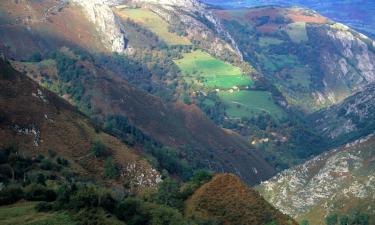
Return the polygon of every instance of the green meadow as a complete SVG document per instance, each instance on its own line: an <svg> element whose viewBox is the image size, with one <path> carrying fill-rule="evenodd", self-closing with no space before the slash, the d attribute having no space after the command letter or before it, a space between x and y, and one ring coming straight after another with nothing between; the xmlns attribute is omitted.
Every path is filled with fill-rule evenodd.
<svg viewBox="0 0 375 225"><path fill-rule="evenodd" d="M0 224L5 225L70 225L75 224L71 219L69 215L60 212L52 213L48 213L38 212L34 209L36 204L35 202L20 202L22 203L17 203L13 205L5 206L0 207Z"/></svg>
<svg viewBox="0 0 375 225"><path fill-rule="evenodd" d="M261 47L266 47L272 45L278 45L283 43L285 41L276 38L270 37L260 37L258 43Z"/></svg>
<svg viewBox="0 0 375 225"><path fill-rule="evenodd" d="M284 113L282 109L274 103L270 92L262 91L247 91L236 91L232 93L228 92L221 92L217 94L222 100L228 106L226 112L227 116L231 118L240 118L245 117L249 118L255 115L263 113L267 113L274 116L280 118L284 116Z"/></svg>
<svg viewBox="0 0 375 225"><path fill-rule="evenodd" d="M191 45L191 43L187 37L183 37L169 31L169 24L155 13L147 9L135 8L137 9L125 8L118 11L118 13L122 19L130 19L153 32L165 42L169 45Z"/></svg>
<svg viewBox="0 0 375 225"><path fill-rule="evenodd" d="M298 43L306 41L308 41L308 37L306 29L306 23L304 22L297 22L289 24L286 31L290 38L293 42Z"/></svg>
<svg viewBox="0 0 375 225"><path fill-rule="evenodd" d="M180 68L183 74L185 80L190 83L194 83L199 84L205 88L212 89L218 88L219 89L229 89L235 86L240 87L247 86L251 86L253 82L251 78L242 73L241 69L223 61L213 57L207 53L199 50L188 53L183 54L183 58L175 61L176 65Z"/></svg>

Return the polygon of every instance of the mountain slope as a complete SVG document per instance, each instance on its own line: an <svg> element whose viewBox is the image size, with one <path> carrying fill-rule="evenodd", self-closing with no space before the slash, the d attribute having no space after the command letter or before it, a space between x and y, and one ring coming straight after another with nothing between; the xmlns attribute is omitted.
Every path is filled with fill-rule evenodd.
<svg viewBox="0 0 375 225"><path fill-rule="evenodd" d="M0 49L10 58L23 59L27 59L37 52L44 52L65 46L82 48L92 52L123 52L126 46L125 32L120 25L119 21L105 1L98 0L94 1L72 1L58 0L26 1L0 1Z"/></svg>
<svg viewBox="0 0 375 225"><path fill-rule="evenodd" d="M13 69L9 63L1 59L0 64L0 135L1 139L0 148L15 147L22 153L34 157L39 154L47 155L51 151L55 152L60 156L70 160L76 172L88 179L94 179L100 181L104 179L104 163L105 159L95 157L91 150L95 142L100 141L105 147L108 155L113 157L119 169L121 175L118 181L113 183L121 187L121 182L128 181L136 187L144 187L155 186L160 180L160 176L157 171L153 169L147 161L143 159L137 152L121 143L122 142L112 136L96 130L93 124L75 108L46 89L41 87L30 79Z"/></svg>
<svg viewBox="0 0 375 225"><path fill-rule="evenodd" d="M215 14L221 19L223 25L233 37L244 55L245 60L249 62L268 78L283 94L291 105L295 105L308 112L337 103L361 89L368 84L373 82L375 77L375 69L373 63L375 57L374 42L367 37L341 24L335 23L311 10L296 8L266 7L260 7L251 9L225 10L214 10Z"/></svg>
<svg viewBox="0 0 375 225"><path fill-rule="evenodd" d="M278 212L255 191L251 189L241 182L239 178L230 174L224 174L222 175L217 175L210 181L197 190L190 198L187 202L187 207L186 211L188 216L205 218L210 217L215 218L220 224L229 225L234 224L238 225L257 224L274 224L274 223L282 225L292 224L296 224L293 220Z"/></svg>
<svg viewBox="0 0 375 225"><path fill-rule="evenodd" d="M58 87L55 91L68 98L75 103L81 105L83 109L88 109L89 113L103 121L112 116L126 117L132 124L140 129L143 133L167 146L177 149L179 156L189 161L191 165L195 165L216 171L229 171L237 174L243 179L252 184L259 182L270 177L274 172L273 168L261 158L257 151L249 146L243 138L236 134L219 128L205 116L200 109L194 105L186 105L180 102L172 103L165 103L158 98L131 86L128 82L112 72L96 64L89 58L83 60L71 51L65 49L60 52L54 60L44 61L34 67L28 63L20 64L15 63L20 70L27 72L29 76L40 81L52 89ZM79 69L77 78L65 80L64 73L72 66ZM56 64L65 65L60 71L56 68ZM36 72L31 68L45 68L47 64L47 68ZM66 64L63 62L71 62Z"/></svg>
<svg viewBox="0 0 375 225"><path fill-rule="evenodd" d="M319 111L309 116L314 127L320 132L331 139L336 145L346 143L360 137L365 136L373 132L375 128L374 121L374 115L375 109L374 107L375 85L371 83L359 92L349 97L339 104L330 107Z"/></svg>
<svg viewBox="0 0 375 225"><path fill-rule="evenodd" d="M50 60L25 64L33 68L29 75L47 87L78 106L80 110L103 123L114 117L129 121L132 126L136 127L149 137L164 145L177 149L177 154L180 158L188 160L193 166L203 167L217 171L226 171L235 173L250 183L254 184L273 175L274 169L250 146L246 140L233 132L229 132L218 127L208 119L196 105L186 105L179 102L165 102L132 86L124 79L125 75L108 66L103 66L98 58L116 60L116 56L128 58L130 62L119 65L122 70L130 70L131 76L137 78L143 78L145 73L152 83L156 76L166 77L170 72L162 69L158 62L153 66L147 67L149 63L143 62L149 57L131 58L135 51L131 45L122 53L115 56L110 53L118 50L120 32L126 32L126 26L124 31L118 17L107 10L112 1L87 1L82 1L78 4L70 1L60 6L61 1L47 0L21 3L13 2L2 2L0 8L8 13L0 14L4 22L4 30L11 27L11 32L1 32L0 43L5 43L4 52L10 58L27 60L35 53L40 53L45 58ZM214 34L200 19L190 14L190 9L181 9L171 6L150 4L146 2L162 19L170 18L171 22L183 21L186 26L191 21L200 26L185 28L189 31L194 29L193 36L214 52L231 56L239 60L233 47ZM161 54L169 55L172 51L176 51L173 46L169 49L148 52L149 47L143 48L138 54L149 54L158 59ZM66 46L72 49L80 49L80 53L76 55L67 50L62 54L57 51L61 46ZM44 11L58 5L48 16L48 19L43 19ZM173 20L168 15L177 15L180 20ZM13 23L17 18L21 18L19 23ZM117 14L118 8L111 8ZM112 38L115 43L107 43ZM90 53L83 53L86 48ZM129 135L122 133L122 138ZM112 37L104 37L105 33ZM43 72L39 68L47 68ZM158 90L156 85L151 87ZM136 64L135 68L129 68Z"/></svg>
<svg viewBox="0 0 375 225"><path fill-rule="evenodd" d="M257 188L265 199L281 211L299 220L307 219L312 224L323 224L325 216L331 213L336 213L340 215L346 215L357 211L368 213L370 217L369 225L375 222L374 204L375 188L375 153L374 149L375 141L374 135L369 136L323 154L299 166L285 171L268 181L263 183Z"/></svg>

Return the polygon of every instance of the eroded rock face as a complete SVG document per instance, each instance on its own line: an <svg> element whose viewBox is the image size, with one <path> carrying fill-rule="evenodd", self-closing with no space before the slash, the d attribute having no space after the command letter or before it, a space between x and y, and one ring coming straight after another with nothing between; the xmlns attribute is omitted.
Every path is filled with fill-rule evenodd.
<svg viewBox="0 0 375 225"><path fill-rule="evenodd" d="M83 10L89 20L96 25L97 30L102 39L102 41L106 48L111 51L120 53L125 51L126 46L126 42L125 31L119 20L115 15L109 6L113 2L104 0L69 0L72 2L82 7Z"/></svg>
<svg viewBox="0 0 375 225"><path fill-rule="evenodd" d="M189 8L193 8L202 7L203 5L199 2L195 0L132 0L132 2L139 3L147 3L156 4L173 6L180 7Z"/></svg>
<svg viewBox="0 0 375 225"><path fill-rule="evenodd" d="M314 213L314 210L321 209L327 214L340 209L339 207L346 207L350 209L356 201L361 201L367 208L370 214L374 214L375 186L375 169L371 166L375 161L375 151L373 147L375 143L375 138L373 134L345 146L323 154L309 161L302 165L285 171L279 175L266 182L262 183L259 187L260 192L270 203L283 212L299 219L308 213Z"/></svg>
<svg viewBox="0 0 375 225"><path fill-rule="evenodd" d="M346 99L341 103L315 113L310 116L311 121L317 129L317 130L325 135L339 144L341 144L364 135L367 135L375 129L375 83L371 83L365 87L362 90Z"/></svg>

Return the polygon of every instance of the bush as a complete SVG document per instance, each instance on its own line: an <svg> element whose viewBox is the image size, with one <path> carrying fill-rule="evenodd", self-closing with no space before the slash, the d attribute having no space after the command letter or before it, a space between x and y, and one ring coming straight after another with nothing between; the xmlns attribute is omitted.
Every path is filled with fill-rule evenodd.
<svg viewBox="0 0 375 225"><path fill-rule="evenodd" d="M175 208L182 209L184 201L183 197L180 191L181 187L179 183L173 179L167 178L159 185L159 187L157 195L158 203L169 206Z"/></svg>
<svg viewBox="0 0 375 225"><path fill-rule="evenodd" d="M38 203L35 207L36 211L41 212L48 212L53 210L54 206L54 204L52 203L45 202L42 202Z"/></svg>
<svg viewBox="0 0 375 225"><path fill-rule="evenodd" d="M118 169L113 159L110 157L105 161L104 172L105 177L112 179L116 179L117 178L119 174Z"/></svg>
<svg viewBox="0 0 375 225"><path fill-rule="evenodd" d="M92 144L91 151L96 157L103 157L106 153L106 146L100 141L98 140L96 141Z"/></svg>
<svg viewBox="0 0 375 225"><path fill-rule="evenodd" d="M63 158L58 157L56 160L56 162L60 165L64 166L65 167L69 165L69 161Z"/></svg>
<svg viewBox="0 0 375 225"><path fill-rule="evenodd" d="M79 209L87 207L89 208L98 207L99 203L99 195L94 187L85 185L79 188L78 191L73 194L70 199L70 206L76 209Z"/></svg>
<svg viewBox="0 0 375 225"><path fill-rule="evenodd" d="M43 159L45 160L42 160L40 167L41 169L49 171L51 170L54 171L59 171L61 170L61 166L48 159Z"/></svg>
<svg viewBox="0 0 375 225"><path fill-rule="evenodd" d="M166 207L162 207L158 206L160 207L155 207L151 212L151 216L152 218L150 222L151 225L183 225L188 223L186 222L181 214L178 210Z"/></svg>
<svg viewBox="0 0 375 225"><path fill-rule="evenodd" d="M115 199L108 193L104 194L104 195L100 197L100 207L101 207L108 211L109 212L113 213L115 209L117 203Z"/></svg>
<svg viewBox="0 0 375 225"><path fill-rule="evenodd" d="M26 200L35 201L45 201L49 202L57 200L56 199L56 194L53 190L49 189L42 185L38 184L32 184L28 186L27 186L24 191L25 191L25 198Z"/></svg>
<svg viewBox="0 0 375 225"><path fill-rule="evenodd" d="M9 186L0 191L0 205L5 205L13 203L23 198L23 191L20 187L16 186Z"/></svg>
<svg viewBox="0 0 375 225"><path fill-rule="evenodd" d="M147 214L142 201L139 200L134 198L129 198L127 199L126 199L122 202L118 204L115 210L115 214L119 219L124 221L129 225L140 225L147 224L150 219L148 214Z"/></svg>
<svg viewBox="0 0 375 225"><path fill-rule="evenodd" d="M211 180L212 176L212 174L205 170L199 170L195 171L193 176L190 181L199 186L200 186L207 182Z"/></svg>

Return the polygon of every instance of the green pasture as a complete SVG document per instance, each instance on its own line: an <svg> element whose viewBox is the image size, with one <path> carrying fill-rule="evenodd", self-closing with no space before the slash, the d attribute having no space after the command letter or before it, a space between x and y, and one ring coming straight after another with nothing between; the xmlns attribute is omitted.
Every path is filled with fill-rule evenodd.
<svg viewBox="0 0 375 225"><path fill-rule="evenodd" d="M278 45L283 43L285 41L276 38L270 37L260 37L258 43L261 47L266 47L272 45Z"/></svg>
<svg viewBox="0 0 375 225"><path fill-rule="evenodd" d="M296 23L292 23L287 26L286 31L290 38L293 42L298 43L306 41L308 41L308 37L306 29L306 23L304 22L294 22Z"/></svg>
<svg viewBox="0 0 375 225"><path fill-rule="evenodd" d="M134 9L130 8L124 8L120 10L119 9L118 13L122 19L130 19L141 25L148 29L154 33L169 45L191 45L191 43L187 37L183 37L169 31L169 24L159 16L153 12L147 9L138 8Z"/></svg>
<svg viewBox="0 0 375 225"><path fill-rule="evenodd" d="M0 207L0 224L5 225L70 225L75 224L70 218L70 216L64 213L57 212L55 213L47 213L37 212L34 208L36 204L34 201L34 203L26 202L21 203L17 203L12 205Z"/></svg>
<svg viewBox="0 0 375 225"><path fill-rule="evenodd" d="M263 113L267 113L273 116L280 118L284 116L284 113L282 109L274 103L270 92L264 91L248 91L245 90L241 91L236 91L232 93L228 92L221 92L217 94L220 98L228 107L226 112L228 117L233 118L241 118L245 117L249 118L255 115Z"/></svg>
<svg viewBox="0 0 375 225"><path fill-rule="evenodd" d="M212 89L216 88L221 89L229 89L235 86L240 87L247 86L251 86L253 82L250 77L247 76L242 73L241 69L223 61L216 58L200 50L199 50L188 53L183 54L183 58L175 61L176 65L180 68L183 74L185 80L191 83L198 83L206 88Z"/></svg>

